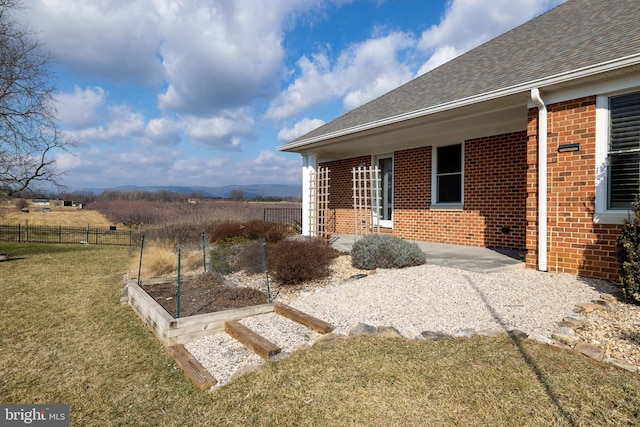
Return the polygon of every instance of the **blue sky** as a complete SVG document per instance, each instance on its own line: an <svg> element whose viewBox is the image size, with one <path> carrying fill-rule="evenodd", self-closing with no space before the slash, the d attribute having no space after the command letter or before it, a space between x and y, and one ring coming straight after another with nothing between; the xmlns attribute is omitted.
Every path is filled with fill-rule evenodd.
<svg viewBox="0 0 640 427"><path fill-rule="evenodd" d="M136 185L222 186L232 184L300 184L300 155L278 152L275 148L410 80L563 2L559 0L135 0L23 0L26 7L18 17L38 36L54 59L59 125L76 145L67 153L57 153L57 166L66 173L62 180L71 190Z"/></svg>

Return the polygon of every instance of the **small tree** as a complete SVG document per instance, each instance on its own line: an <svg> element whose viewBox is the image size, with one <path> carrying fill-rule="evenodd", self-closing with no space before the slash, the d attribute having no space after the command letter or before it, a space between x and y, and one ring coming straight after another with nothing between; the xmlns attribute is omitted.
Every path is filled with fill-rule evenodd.
<svg viewBox="0 0 640 427"><path fill-rule="evenodd" d="M628 300L636 303L640 303L640 198L636 196L636 200L633 204L633 217L625 220L623 226L621 235L617 238L616 245L616 255L619 265L620 277L620 281L624 297Z"/></svg>

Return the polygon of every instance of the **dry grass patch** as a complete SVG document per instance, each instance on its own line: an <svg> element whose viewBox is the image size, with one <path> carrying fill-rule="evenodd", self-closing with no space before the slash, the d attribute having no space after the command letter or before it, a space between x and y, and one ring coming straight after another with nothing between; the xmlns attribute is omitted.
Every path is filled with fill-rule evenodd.
<svg viewBox="0 0 640 427"><path fill-rule="evenodd" d="M175 365L170 356L129 307L119 304L119 291L130 257L129 248L68 245L0 244L0 253L8 253L13 260L0 263L0 311L0 394L3 403L66 403L71 405L71 425L94 426L128 425L153 426L198 425L240 426L283 425L386 425L418 426L431 425L637 425L640 421L637 403L640 399L639 375L619 370L575 353L529 342L515 342L507 338L474 338L435 342L363 338L313 347L240 378L211 393L200 393Z"/></svg>
<svg viewBox="0 0 640 427"><path fill-rule="evenodd" d="M50 209L50 212L42 212L42 207L36 207L30 206L30 213L19 212L15 207L0 207L0 217L2 223L10 225L25 224L26 220L31 225L59 226L68 227L86 227L88 223L92 228L107 228L113 224L105 217L97 211L82 209L75 207L45 206Z"/></svg>

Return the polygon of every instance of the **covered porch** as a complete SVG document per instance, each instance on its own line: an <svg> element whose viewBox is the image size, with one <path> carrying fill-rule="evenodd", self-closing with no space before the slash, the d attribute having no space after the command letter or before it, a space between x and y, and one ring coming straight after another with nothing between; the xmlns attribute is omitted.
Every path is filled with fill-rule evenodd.
<svg viewBox="0 0 640 427"><path fill-rule="evenodd" d="M511 268L525 267L525 263L518 251L512 250L492 249L484 247L467 246L420 241L411 241L417 244L426 255L427 264L451 267L469 271L486 273ZM350 234L332 234L329 240L331 247L341 251L349 252L355 241L363 237Z"/></svg>

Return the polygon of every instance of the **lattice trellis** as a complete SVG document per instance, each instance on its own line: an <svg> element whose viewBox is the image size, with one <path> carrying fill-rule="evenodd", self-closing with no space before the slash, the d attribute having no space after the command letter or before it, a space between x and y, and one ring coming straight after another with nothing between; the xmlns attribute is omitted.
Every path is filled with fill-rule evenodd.
<svg viewBox="0 0 640 427"><path fill-rule="evenodd" d="M329 169L325 167L319 167L317 171L310 173L309 204L309 229L311 234L328 240L330 230L328 224L330 218L329 211Z"/></svg>
<svg viewBox="0 0 640 427"><path fill-rule="evenodd" d="M353 180L354 236L376 233L380 233L380 227L378 219L381 217L381 189L380 170L377 166L367 167L361 166L352 170Z"/></svg>

